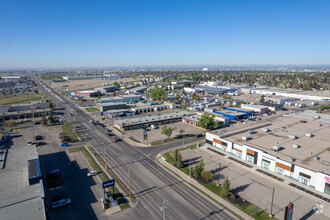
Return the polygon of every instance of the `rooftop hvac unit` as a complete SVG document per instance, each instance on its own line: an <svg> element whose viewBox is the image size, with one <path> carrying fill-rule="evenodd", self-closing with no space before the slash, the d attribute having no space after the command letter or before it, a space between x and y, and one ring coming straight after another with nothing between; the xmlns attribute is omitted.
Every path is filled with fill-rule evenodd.
<svg viewBox="0 0 330 220"><path fill-rule="evenodd" d="M270 131L270 129L266 128L262 128L261 130L266 133Z"/></svg>
<svg viewBox="0 0 330 220"><path fill-rule="evenodd" d="M291 162L295 162L296 159L294 158L290 158L289 161Z"/></svg>
<svg viewBox="0 0 330 220"><path fill-rule="evenodd" d="M271 148L275 151L279 151L283 148L281 146L277 145L276 145Z"/></svg>
<svg viewBox="0 0 330 220"><path fill-rule="evenodd" d="M247 132L249 133L247 134L251 135L256 133L256 131L255 130L251 130Z"/></svg>
<svg viewBox="0 0 330 220"><path fill-rule="evenodd" d="M306 136L311 138L311 137L315 136L311 133L306 133Z"/></svg>
<svg viewBox="0 0 330 220"><path fill-rule="evenodd" d="M243 135L242 140L247 141L251 139L252 138L248 136L244 136Z"/></svg>
<svg viewBox="0 0 330 220"><path fill-rule="evenodd" d="M293 149L298 149L300 146L297 144L292 144Z"/></svg>
<svg viewBox="0 0 330 220"><path fill-rule="evenodd" d="M297 136L295 135L290 134L292 135L288 135L288 137L290 140L294 140L297 139Z"/></svg>
<svg viewBox="0 0 330 220"><path fill-rule="evenodd" d="M320 122L318 125L319 127L323 126Z"/></svg>
<svg viewBox="0 0 330 220"><path fill-rule="evenodd" d="M317 115L316 115L312 117L316 118L314 119L319 119L321 117Z"/></svg>
<svg viewBox="0 0 330 220"><path fill-rule="evenodd" d="M314 156L313 158L314 160L318 160L321 159L317 156Z"/></svg>

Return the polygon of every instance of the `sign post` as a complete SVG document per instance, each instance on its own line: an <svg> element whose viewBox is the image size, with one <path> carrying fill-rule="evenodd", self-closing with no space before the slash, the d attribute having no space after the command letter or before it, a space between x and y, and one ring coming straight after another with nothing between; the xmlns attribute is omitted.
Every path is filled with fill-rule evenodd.
<svg viewBox="0 0 330 220"><path fill-rule="evenodd" d="M285 215L284 220L292 220L293 216L293 212L294 204L290 202L286 208L285 209Z"/></svg>
<svg viewBox="0 0 330 220"><path fill-rule="evenodd" d="M112 179L102 182L102 187L104 190L104 197L105 195L105 188L111 187L112 185L113 189L113 195L114 193L115 179Z"/></svg>

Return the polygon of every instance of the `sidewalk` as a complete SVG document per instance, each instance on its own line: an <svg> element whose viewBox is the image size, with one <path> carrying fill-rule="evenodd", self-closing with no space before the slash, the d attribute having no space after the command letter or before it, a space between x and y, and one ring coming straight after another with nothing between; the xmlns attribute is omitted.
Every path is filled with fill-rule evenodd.
<svg viewBox="0 0 330 220"><path fill-rule="evenodd" d="M250 220L254 219L239 209L220 197L209 190L202 186L196 181L193 179L191 179L185 174L176 168L171 165L167 163L163 157L160 157L162 158L158 160L161 164L168 168L178 175L185 181L190 184L196 187L202 191L207 194L215 200L222 204L232 211L239 215L241 217L246 220Z"/></svg>

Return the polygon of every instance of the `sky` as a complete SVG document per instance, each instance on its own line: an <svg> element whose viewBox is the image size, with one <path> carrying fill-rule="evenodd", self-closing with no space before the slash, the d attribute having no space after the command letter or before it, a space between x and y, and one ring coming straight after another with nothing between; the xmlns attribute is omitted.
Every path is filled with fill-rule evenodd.
<svg viewBox="0 0 330 220"><path fill-rule="evenodd" d="M309 65L330 64L330 1L326 0L205 0L103 0L0 0L0 68L59 68L82 67L147 66L207 65L284 65L288 64Z"/></svg>

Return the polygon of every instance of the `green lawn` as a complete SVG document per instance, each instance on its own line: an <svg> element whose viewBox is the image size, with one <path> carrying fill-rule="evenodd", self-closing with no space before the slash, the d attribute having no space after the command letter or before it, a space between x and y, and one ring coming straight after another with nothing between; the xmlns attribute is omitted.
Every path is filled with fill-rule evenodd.
<svg viewBox="0 0 330 220"><path fill-rule="evenodd" d="M92 168L92 169L97 171L100 173L96 176L98 176L102 182L109 180L108 176L105 174L101 168L96 162L87 150L83 147L78 147L80 148L75 148L69 149L70 154L71 153L79 151L81 151ZM116 186L115 188L114 186L114 192L112 191L112 187L111 187L107 189L112 192L115 196L121 209L122 209L130 208L130 206L124 197L119 191ZM117 181L116 179L116 184L118 184Z"/></svg>
<svg viewBox="0 0 330 220"><path fill-rule="evenodd" d="M91 112L96 112L101 111L97 108L86 108L86 111Z"/></svg>
<svg viewBox="0 0 330 220"><path fill-rule="evenodd" d="M129 136L131 137L127 137L134 142L138 143L142 143L136 139L132 136Z"/></svg>
<svg viewBox="0 0 330 220"><path fill-rule="evenodd" d="M123 135L126 133L122 130L116 127L112 127L115 129Z"/></svg>
<svg viewBox="0 0 330 220"><path fill-rule="evenodd" d="M245 201L244 205L242 205L236 204L230 201L228 197L225 197L221 195L221 186L217 186L217 185L214 181L207 183L202 183L200 182L198 183L206 188L232 204L238 208L252 217L259 220L264 220L277 219L275 218L270 218L268 213L264 211L259 207L247 201ZM173 154L174 156L174 151L173 151L163 154L163 156L168 163L172 165L174 164L174 159ZM179 169L179 170L187 175L189 175L189 167L184 167ZM258 208L259 212L258 216L253 215L255 210ZM179 149L179 151L183 150L184 149L189 149L187 148L181 148L183 149ZM192 148L196 145L194 145L189 148Z"/></svg>
<svg viewBox="0 0 330 220"><path fill-rule="evenodd" d="M171 138L167 139L167 138L163 140L161 140L155 141L150 143L152 147L153 146L159 145L172 142L176 141L181 140L181 138L173 137L175 138Z"/></svg>
<svg viewBox="0 0 330 220"><path fill-rule="evenodd" d="M42 93L38 94L21 94L9 95L1 96L0 103L0 105L4 105L19 104L29 103L32 101L44 101L49 98L44 94Z"/></svg>
<svg viewBox="0 0 330 220"><path fill-rule="evenodd" d="M67 142L78 142L79 140L77 135L74 131L73 133L72 126L72 124L68 122L64 122L63 126L62 124L61 126L63 133L64 131L65 136L69 137L71 139Z"/></svg>

